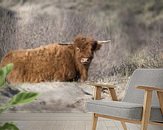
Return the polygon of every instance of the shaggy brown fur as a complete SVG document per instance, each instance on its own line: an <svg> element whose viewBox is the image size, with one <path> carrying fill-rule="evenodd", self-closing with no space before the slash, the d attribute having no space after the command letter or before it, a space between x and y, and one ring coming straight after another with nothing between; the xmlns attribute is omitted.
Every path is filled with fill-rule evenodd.
<svg viewBox="0 0 163 130"><path fill-rule="evenodd" d="M23 50L18 50L9 52L2 60L0 65L1 67L9 63L13 63L14 64L14 68L7 78L9 82L13 83L28 82L32 82L53 81L51 80L60 81L76 81L79 79L83 81L87 79L89 65L93 58L93 54L96 50L100 49L101 45L97 44L97 41L93 40L92 38L88 38L81 36L77 36L75 39L73 44L51 44L44 46L39 47L39 48ZM82 62L83 58L88 58L87 62Z"/></svg>

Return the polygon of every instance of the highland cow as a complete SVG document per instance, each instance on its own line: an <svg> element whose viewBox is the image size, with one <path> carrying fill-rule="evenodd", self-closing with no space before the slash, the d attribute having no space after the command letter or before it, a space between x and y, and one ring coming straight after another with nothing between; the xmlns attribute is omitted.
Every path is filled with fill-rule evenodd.
<svg viewBox="0 0 163 130"><path fill-rule="evenodd" d="M12 83L33 82L55 81L76 81L80 80L83 81L87 80L88 74L88 70L91 62L93 58L94 52L100 49L102 43L106 43L109 41L102 41L100 42L88 37L78 36L77 36L72 44L51 44L44 46L38 47L40 48L21 50L17 50L9 52L2 60L0 66L4 66L9 63L13 63L14 65L13 71L8 75L7 80Z"/></svg>

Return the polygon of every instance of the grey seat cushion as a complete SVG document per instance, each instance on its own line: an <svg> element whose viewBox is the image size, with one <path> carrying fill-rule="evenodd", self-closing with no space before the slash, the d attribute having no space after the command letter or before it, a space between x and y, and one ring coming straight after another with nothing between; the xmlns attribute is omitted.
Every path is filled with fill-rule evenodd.
<svg viewBox="0 0 163 130"><path fill-rule="evenodd" d="M110 101L97 100L93 100L88 102L87 103L87 108L89 112L94 112L94 113L106 115L111 116L123 118L128 119L137 120L141 120L142 116L143 106L142 104L130 103L126 102ZM163 122L163 114L162 116L160 108L156 107L152 107L151 116L151 121L159 122Z"/></svg>

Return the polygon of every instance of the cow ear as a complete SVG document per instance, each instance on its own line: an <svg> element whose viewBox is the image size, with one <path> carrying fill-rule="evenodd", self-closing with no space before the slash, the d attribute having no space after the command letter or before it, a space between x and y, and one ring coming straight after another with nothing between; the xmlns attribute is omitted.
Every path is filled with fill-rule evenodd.
<svg viewBox="0 0 163 130"><path fill-rule="evenodd" d="M80 52L80 48L78 47L76 47L76 51L79 52Z"/></svg>
<svg viewBox="0 0 163 130"><path fill-rule="evenodd" d="M101 44L97 44L95 51L99 50L102 46Z"/></svg>

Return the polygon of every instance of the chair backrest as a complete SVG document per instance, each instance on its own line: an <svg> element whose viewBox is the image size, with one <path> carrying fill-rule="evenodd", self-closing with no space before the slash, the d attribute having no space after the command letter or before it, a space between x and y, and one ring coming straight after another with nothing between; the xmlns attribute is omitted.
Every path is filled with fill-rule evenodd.
<svg viewBox="0 0 163 130"><path fill-rule="evenodd" d="M126 87L126 92L125 96L123 100L125 102L136 103L143 104L144 100L144 91L139 89L136 89L137 86L147 86L163 88L163 69L139 69L135 70L131 77L130 78L130 79ZM153 95L152 102L152 106L159 106L158 98L156 94L156 91Z"/></svg>

